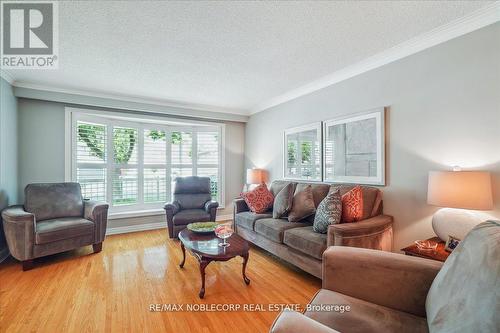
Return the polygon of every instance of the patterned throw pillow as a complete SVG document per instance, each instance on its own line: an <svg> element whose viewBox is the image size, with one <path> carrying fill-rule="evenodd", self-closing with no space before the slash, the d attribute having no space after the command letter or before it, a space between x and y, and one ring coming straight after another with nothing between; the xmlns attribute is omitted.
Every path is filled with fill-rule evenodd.
<svg viewBox="0 0 500 333"><path fill-rule="evenodd" d="M290 210L292 206L293 201L293 197L296 183L288 183L284 188L279 191L274 200L273 207L273 218L277 219L280 218L285 217Z"/></svg>
<svg viewBox="0 0 500 333"><path fill-rule="evenodd" d="M241 195L245 201L251 211L255 213L263 213L267 211L273 204L274 198L272 194L264 183L262 183L252 190L247 192L241 193Z"/></svg>
<svg viewBox="0 0 500 333"><path fill-rule="evenodd" d="M294 195L293 200L292 207L288 215L288 222L297 222L310 216L314 214L316 210L314 203L313 194L311 185L309 185L305 188L299 192Z"/></svg>
<svg viewBox="0 0 500 333"><path fill-rule="evenodd" d="M322 200L318 206L314 220L313 231L320 233L327 233L328 226L333 224L337 224L341 222L342 214L342 200L339 188L332 188L325 198Z"/></svg>
<svg viewBox="0 0 500 333"><path fill-rule="evenodd" d="M356 222L362 219L363 215L363 196L361 186L357 185L353 189L346 193L342 197L342 223Z"/></svg>

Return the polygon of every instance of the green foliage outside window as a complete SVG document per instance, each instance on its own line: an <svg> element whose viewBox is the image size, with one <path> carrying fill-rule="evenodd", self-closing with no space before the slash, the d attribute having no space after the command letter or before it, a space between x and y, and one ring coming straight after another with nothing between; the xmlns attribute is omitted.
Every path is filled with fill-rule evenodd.
<svg viewBox="0 0 500 333"><path fill-rule="evenodd" d="M301 163L303 164L307 164L311 163L313 144L311 141L304 141L306 142L301 142ZM297 162L297 146L296 142L288 142L287 147L287 154L288 164L293 165Z"/></svg>

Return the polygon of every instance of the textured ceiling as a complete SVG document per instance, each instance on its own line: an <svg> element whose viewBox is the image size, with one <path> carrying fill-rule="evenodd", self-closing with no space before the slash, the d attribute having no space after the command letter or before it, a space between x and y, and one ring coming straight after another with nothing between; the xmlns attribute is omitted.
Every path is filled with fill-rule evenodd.
<svg viewBox="0 0 500 333"><path fill-rule="evenodd" d="M215 106L227 111L245 114L258 104L357 62L409 39L461 17L491 3L491 1L421 1L235 2L223 2L77 1L65 1L59 3L60 31L60 61L58 70L13 70L7 71L17 82L146 98L159 101L166 100Z"/></svg>

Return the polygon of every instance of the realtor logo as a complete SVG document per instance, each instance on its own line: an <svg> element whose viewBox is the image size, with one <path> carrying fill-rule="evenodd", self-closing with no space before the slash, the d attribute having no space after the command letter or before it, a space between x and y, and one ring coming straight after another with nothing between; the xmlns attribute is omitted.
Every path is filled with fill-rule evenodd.
<svg viewBox="0 0 500 333"><path fill-rule="evenodd" d="M27 2L23 1L3 1L1 8L2 26L1 67L7 69L56 69L58 65L58 18L57 3L53 1Z"/></svg>

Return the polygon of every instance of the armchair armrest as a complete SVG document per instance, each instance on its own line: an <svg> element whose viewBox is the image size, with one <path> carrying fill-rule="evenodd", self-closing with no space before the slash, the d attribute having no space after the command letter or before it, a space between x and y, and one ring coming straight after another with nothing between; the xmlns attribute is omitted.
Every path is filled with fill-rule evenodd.
<svg viewBox="0 0 500 333"><path fill-rule="evenodd" d="M304 315L294 311L283 311L276 319L273 324L270 330L270 333L301 333L305 332L318 333L337 333L339 332L326 326Z"/></svg>
<svg viewBox="0 0 500 333"><path fill-rule="evenodd" d="M217 208L219 205L219 203L215 201L207 201L205 204L205 211L210 214L210 221L215 221L216 219Z"/></svg>
<svg viewBox="0 0 500 333"><path fill-rule="evenodd" d="M235 198L233 201L234 214L237 214L241 212L248 211L249 211L249 209L244 199L242 198Z"/></svg>
<svg viewBox="0 0 500 333"><path fill-rule="evenodd" d="M177 201L172 201L174 202L166 203L164 206L164 208L167 212L168 215L170 213L172 216L178 213L179 210L180 212L180 207Z"/></svg>
<svg viewBox="0 0 500 333"><path fill-rule="evenodd" d="M107 213L109 207L108 203L89 200L85 200L84 203L84 218L90 220L94 222L99 218L100 214L105 213Z"/></svg>
<svg viewBox="0 0 500 333"><path fill-rule="evenodd" d="M24 211L23 206L12 206L3 210L2 213L3 223L5 235L9 249L13 257L22 261L32 259L35 233L35 216L28 212Z"/></svg>
<svg viewBox="0 0 500 333"><path fill-rule="evenodd" d="M178 235L174 232L173 219L174 215L178 213L180 210L180 206L178 202L174 200L173 202L167 203L164 206L164 207L166 214L167 225L168 229L169 237L172 238L176 237Z"/></svg>
<svg viewBox="0 0 500 333"><path fill-rule="evenodd" d="M219 207L219 203L215 201L207 201L204 207L206 212L210 213L212 209L217 209Z"/></svg>
<svg viewBox="0 0 500 333"><path fill-rule="evenodd" d="M100 243L104 240L107 226L108 210L109 206L108 203L89 200L84 200L84 218L89 220L95 223L95 237L94 242L95 244Z"/></svg>
<svg viewBox="0 0 500 333"><path fill-rule="evenodd" d="M322 284L324 288L373 303L420 316L425 318L425 303L428 291L435 277L442 266L441 262L400 254L374 250L339 246L328 247L323 256Z"/></svg>
<svg viewBox="0 0 500 333"><path fill-rule="evenodd" d="M327 246L347 246L368 248L379 249L388 251L392 251L392 231L393 217L388 215L380 215L357 222L349 223L345 223L330 225L328 229Z"/></svg>

